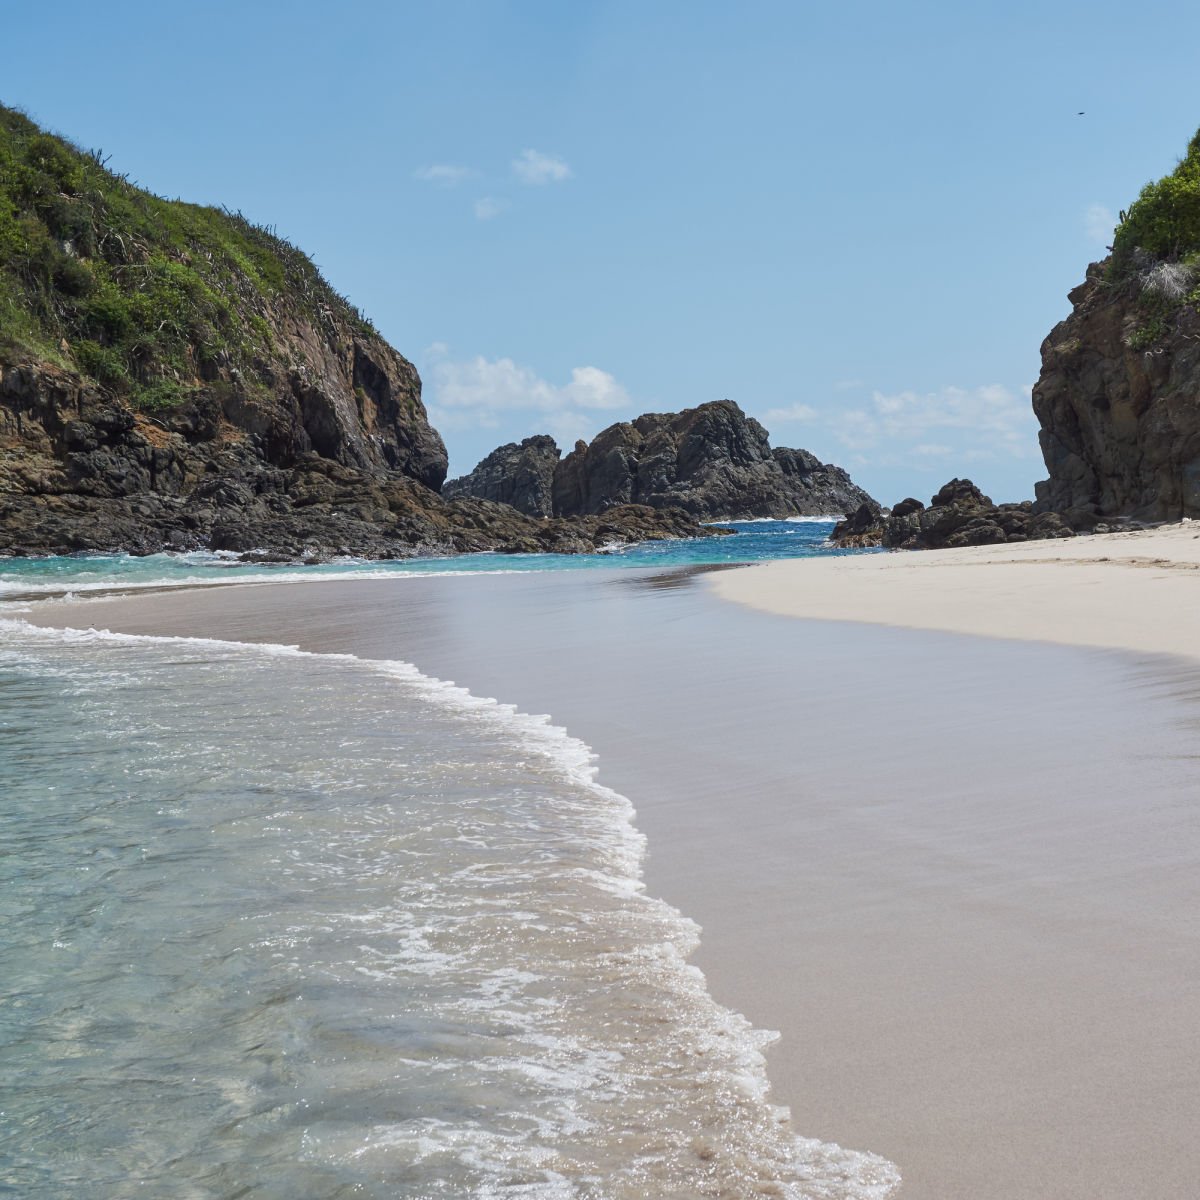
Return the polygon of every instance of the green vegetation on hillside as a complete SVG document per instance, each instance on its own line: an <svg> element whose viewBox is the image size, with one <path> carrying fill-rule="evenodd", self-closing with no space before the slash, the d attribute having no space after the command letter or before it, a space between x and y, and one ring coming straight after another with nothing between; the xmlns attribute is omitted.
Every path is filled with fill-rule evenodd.
<svg viewBox="0 0 1200 1200"><path fill-rule="evenodd" d="M1182 259L1200 252L1200 131L1191 140L1186 154L1172 173L1146 186L1122 218L1115 234L1113 248L1114 262L1119 269L1129 269L1135 250L1140 249L1159 259Z"/></svg>
<svg viewBox="0 0 1200 1200"><path fill-rule="evenodd" d="M374 332L359 312L328 286L306 254L268 230L226 210L161 199L107 170L99 153L88 153L42 130L20 112L0 105L0 363L27 353L72 368L144 408L175 404L202 382L237 368L253 384L258 368L275 356L270 319L286 309L326 327L340 320L362 332Z"/></svg>
<svg viewBox="0 0 1200 1200"><path fill-rule="evenodd" d="M1139 325L1127 338L1127 345L1134 351L1150 351L1171 332L1184 310L1200 307L1200 131L1190 141L1187 152L1173 172L1146 186L1127 212L1123 212L1115 234L1107 278L1112 284L1137 283L1136 307Z"/></svg>

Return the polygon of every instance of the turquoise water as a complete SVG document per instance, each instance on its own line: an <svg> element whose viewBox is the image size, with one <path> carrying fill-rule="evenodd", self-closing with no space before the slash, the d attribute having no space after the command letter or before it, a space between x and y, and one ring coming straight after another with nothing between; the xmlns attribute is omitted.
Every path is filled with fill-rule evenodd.
<svg viewBox="0 0 1200 1200"><path fill-rule="evenodd" d="M804 519L788 521L761 521L731 524L739 533L729 537L645 543L596 555L515 555L481 554L387 562L348 559L307 566L240 563L236 556L210 553L162 554L138 558L125 555L90 555L0 560L0 599L18 594L198 583L291 579L380 578L414 574L509 571L582 570L623 566L666 568L698 564L732 563L844 553L826 544L833 520Z"/></svg>

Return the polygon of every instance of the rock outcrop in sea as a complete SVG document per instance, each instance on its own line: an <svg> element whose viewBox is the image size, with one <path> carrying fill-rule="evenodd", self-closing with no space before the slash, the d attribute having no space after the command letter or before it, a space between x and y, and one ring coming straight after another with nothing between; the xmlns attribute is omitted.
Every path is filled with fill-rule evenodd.
<svg viewBox="0 0 1200 1200"><path fill-rule="evenodd" d="M687 514L635 506L607 512L601 518L541 521L502 503L438 495L448 466L444 443L427 418L417 372L347 300L334 292L303 252L237 213L162 199L107 171L101 159L43 131L15 110L0 107L0 553L124 550L136 553L206 548L296 556L360 555L378 557L488 550L590 551L605 543L706 534Z"/></svg>
<svg viewBox="0 0 1200 1200"><path fill-rule="evenodd" d="M766 429L731 400L720 400L676 413L651 413L607 427L588 444L580 440L564 459L551 438L542 436L498 448L465 477L448 482L445 493L506 500L530 514L566 517L602 513L622 504L635 503L658 509L677 507L701 521L844 514L873 501L840 467L824 464L806 450L771 447Z"/></svg>

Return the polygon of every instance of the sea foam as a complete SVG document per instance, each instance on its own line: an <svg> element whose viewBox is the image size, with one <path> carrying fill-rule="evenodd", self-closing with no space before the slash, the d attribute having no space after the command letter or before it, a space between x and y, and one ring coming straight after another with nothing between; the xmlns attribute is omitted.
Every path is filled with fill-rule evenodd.
<svg viewBox="0 0 1200 1200"><path fill-rule="evenodd" d="M629 799L597 783L595 754L558 725L394 661L374 662L285 646L40 628L0 619L0 678L12 686L0 733L26 768L8 793L6 823L27 851L5 889L13 934L3 967L27 1002L0 1061L32 1082L7 1119L32 1134L0 1181L30 1196L63 1194L86 1184L90 1195L116 1198L166 1186L176 1195L223 1196L256 1184L267 1197L319 1194L574 1197L782 1195L830 1200L880 1200L899 1185L885 1160L796 1136L770 1096L763 1051L773 1036L716 1003L692 963L699 928L642 887L643 844Z"/></svg>

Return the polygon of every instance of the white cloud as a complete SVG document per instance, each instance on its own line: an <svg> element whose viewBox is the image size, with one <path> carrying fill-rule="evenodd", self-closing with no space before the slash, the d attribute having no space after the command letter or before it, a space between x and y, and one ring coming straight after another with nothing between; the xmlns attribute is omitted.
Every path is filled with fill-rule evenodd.
<svg viewBox="0 0 1200 1200"><path fill-rule="evenodd" d="M561 385L552 384L527 367L520 366L510 358L490 360L480 356L464 361L450 360L443 352L431 354L433 361L426 372L431 413L435 423L450 428L495 428L506 414L522 413L539 414L539 432L546 428L557 437L569 437L571 442L594 428L595 420L588 415L600 411L632 407L632 400L623 386L609 373L593 366L573 368L569 381Z"/></svg>
<svg viewBox="0 0 1200 1200"><path fill-rule="evenodd" d="M786 408L777 408L768 410L764 418L768 425L773 422L810 422L816 420L818 416L817 410L808 405L797 402Z"/></svg>
<svg viewBox="0 0 1200 1200"><path fill-rule="evenodd" d="M488 196L475 200L474 207L475 218L481 221L491 220L505 211L508 206L507 200Z"/></svg>
<svg viewBox="0 0 1200 1200"><path fill-rule="evenodd" d="M426 182L445 187L454 187L474 177L476 172L468 167L450 164L433 164L420 167L414 172L414 178Z"/></svg>
<svg viewBox="0 0 1200 1200"><path fill-rule="evenodd" d="M888 394L874 391L870 406L841 410L829 417L827 424L842 445L879 461L891 461L908 456L926 458L959 456L971 460L1038 457L1037 424L1029 399L997 384L968 389L951 386L927 394L910 391Z"/></svg>
<svg viewBox="0 0 1200 1200"><path fill-rule="evenodd" d="M530 149L525 149L511 163L512 174L523 184L535 186L564 181L573 175L565 160Z"/></svg>
<svg viewBox="0 0 1200 1200"><path fill-rule="evenodd" d="M1086 235L1089 240L1103 246L1107 246L1111 242L1117 222L1117 218L1110 209L1100 203L1092 203L1085 211L1083 219Z"/></svg>

